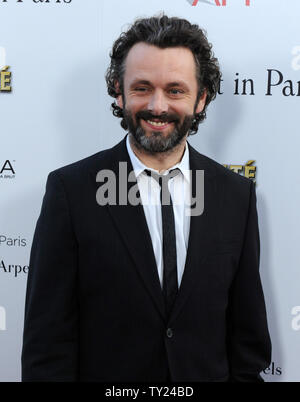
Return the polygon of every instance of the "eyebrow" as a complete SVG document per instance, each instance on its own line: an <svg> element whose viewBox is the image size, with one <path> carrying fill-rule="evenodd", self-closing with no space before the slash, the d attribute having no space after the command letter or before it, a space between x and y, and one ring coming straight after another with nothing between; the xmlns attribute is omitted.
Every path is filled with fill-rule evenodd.
<svg viewBox="0 0 300 402"><path fill-rule="evenodd" d="M166 85L167 88L174 87L183 87L188 90L189 90L189 88L187 84L183 81L173 81L175 82L171 82ZM131 88L137 85L144 85L153 86L151 82L147 80L136 80L130 85L130 89Z"/></svg>
<svg viewBox="0 0 300 402"><path fill-rule="evenodd" d="M143 80L136 80L129 86L132 87L138 85L147 85L151 86L153 85L149 82L151 81Z"/></svg>
<svg viewBox="0 0 300 402"><path fill-rule="evenodd" d="M170 83L169 84L168 82L167 87L186 87L184 88L189 89L186 83L182 81L175 81Z"/></svg>

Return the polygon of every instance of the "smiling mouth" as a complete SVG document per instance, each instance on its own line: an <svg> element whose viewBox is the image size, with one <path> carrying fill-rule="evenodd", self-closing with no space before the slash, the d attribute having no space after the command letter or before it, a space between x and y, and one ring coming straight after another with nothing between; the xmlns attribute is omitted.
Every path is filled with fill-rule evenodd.
<svg viewBox="0 0 300 402"><path fill-rule="evenodd" d="M172 124L172 122L164 122L160 121L146 120L143 119L144 122L149 126L154 129L160 130L165 128Z"/></svg>

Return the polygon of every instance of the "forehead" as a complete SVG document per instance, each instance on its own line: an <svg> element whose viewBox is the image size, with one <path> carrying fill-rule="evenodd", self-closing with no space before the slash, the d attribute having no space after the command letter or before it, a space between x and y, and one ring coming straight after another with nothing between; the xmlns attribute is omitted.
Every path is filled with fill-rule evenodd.
<svg viewBox="0 0 300 402"><path fill-rule="evenodd" d="M179 81L185 80L189 85L196 85L196 64L193 54L190 49L183 47L171 47L163 49L156 46L141 42L134 45L130 50L127 56L125 66L125 80L129 86L131 82L135 80L147 80L152 82Z"/></svg>

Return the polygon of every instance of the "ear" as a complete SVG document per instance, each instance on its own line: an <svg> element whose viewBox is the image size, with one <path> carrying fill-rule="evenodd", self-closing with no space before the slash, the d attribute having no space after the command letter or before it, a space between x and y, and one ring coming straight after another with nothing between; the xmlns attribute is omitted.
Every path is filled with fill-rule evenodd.
<svg viewBox="0 0 300 402"><path fill-rule="evenodd" d="M118 81L115 81L115 87L116 93L120 93L119 94L116 99L118 107L119 106L122 110L123 108L123 100L122 96L120 92L120 86Z"/></svg>
<svg viewBox="0 0 300 402"><path fill-rule="evenodd" d="M196 114L200 113L204 109L207 96L207 92L205 88L204 91L199 101L198 102L196 109Z"/></svg>
<svg viewBox="0 0 300 402"><path fill-rule="evenodd" d="M117 99L116 97L117 104L122 110L123 108L123 99L121 94L119 95L118 95Z"/></svg>

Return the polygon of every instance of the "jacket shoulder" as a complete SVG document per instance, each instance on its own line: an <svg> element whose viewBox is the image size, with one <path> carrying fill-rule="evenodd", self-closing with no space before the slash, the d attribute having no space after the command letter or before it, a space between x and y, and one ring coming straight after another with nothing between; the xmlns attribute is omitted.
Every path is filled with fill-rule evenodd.
<svg viewBox="0 0 300 402"><path fill-rule="evenodd" d="M214 166L215 169L218 176L220 176L227 180L234 185L249 186L252 182L252 180L233 171L229 169L223 165L210 158L205 157L209 159Z"/></svg>
<svg viewBox="0 0 300 402"><path fill-rule="evenodd" d="M67 165L58 168L50 172L48 176L57 176L64 180L77 183L86 178L88 173L95 172L101 169L106 169L110 164L112 157L112 152L115 147L103 150L96 153L87 157Z"/></svg>
<svg viewBox="0 0 300 402"><path fill-rule="evenodd" d="M200 163L204 168L204 172L206 168L210 174L217 177L217 179L224 181L227 185L231 185L235 187L238 186L249 188L252 182L252 180L233 171L232 171L220 163L213 159L207 156L200 153L190 146L190 151L194 159L199 159Z"/></svg>

